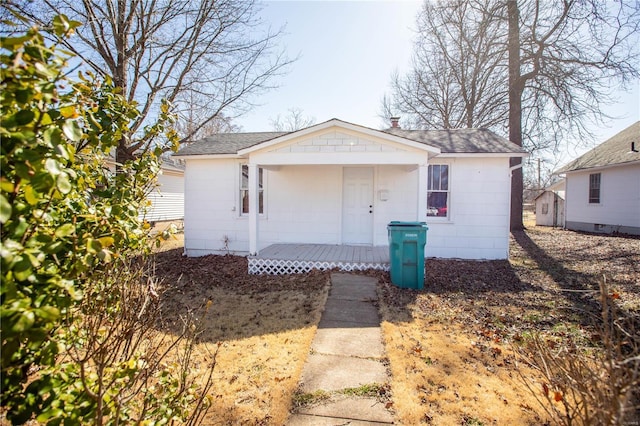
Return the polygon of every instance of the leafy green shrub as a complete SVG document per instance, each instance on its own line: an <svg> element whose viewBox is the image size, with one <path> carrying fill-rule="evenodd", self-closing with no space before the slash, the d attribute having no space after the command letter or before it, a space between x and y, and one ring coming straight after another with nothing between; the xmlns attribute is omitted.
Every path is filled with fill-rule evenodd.
<svg viewBox="0 0 640 426"><path fill-rule="evenodd" d="M146 203L146 195L158 171L161 151L177 141L168 105L163 104L157 122L145 128L132 143L163 140L165 145L139 152L136 158L118 166L117 173L109 167L110 153L123 138L133 138L127 125L139 114L135 106L124 99L110 81L97 81L93 76L80 74L74 82L64 75L70 55L57 49L57 44L47 45L39 30L33 27L24 34L1 38L0 73L1 140L0 169L1 277L1 405L7 409L7 418L17 424L37 416L37 420L54 424L74 422L117 423L131 418L120 395L126 387L131 400L143 404L135 418L139 421L155 415L165 420L188 417L185 409L175 410L177 406L202 403L184 377L184 362L177 377L166 368L160 368L159 352L155 352L147 335L153 324L139 315L131 317L132 309L148 313L149 285L144 254L149 250L148 227L138 218ZM52 22L51 34L59 38L69 36L78 24L58 15ZM104 357L99 351L111 351L112 360ZM144 363L153 358L154 368ZM156 391L164 385L166 392ZM131 338L139 339L133 346Z"/></svg>

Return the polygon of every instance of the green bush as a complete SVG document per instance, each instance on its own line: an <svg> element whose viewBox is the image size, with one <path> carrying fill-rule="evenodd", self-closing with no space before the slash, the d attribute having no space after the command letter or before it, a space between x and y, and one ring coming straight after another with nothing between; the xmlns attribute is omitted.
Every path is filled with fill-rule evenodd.
<svg viewBox="0 0 640 426"><path fill-rule="evenodd" d="M146 203L146 195L159 169L159 156L164 149L177 143L168 106L163 105L156 124L147 127L138 135L131 135L128 125L138 114L136 106L127 102L109 80L100 82L91 75L80 74L73 82L65 76L71 54L59 50L57 44L47 44L38 29L32 28L24 34L1 38L0 73L1 138L0 169L1 277L1 405L7 409L7 418L17 424L37 416L39 421L66 424L84 421L93 416L100 425L104 416L118 418L119 412L108 411L114 395L91 391L91 383L104 387L106 382L87 380L97 365L91 357L81 360L69 356L70 350L86 354L97 336L79 332L88 305L83 296L86 291L96 298L96 290L108 295L116 270L128 269L149 248L148 227L138 218ZM113 169L109 154L123 138L154 148L140 151L138 157ZM137 362L144 354L136 353L112 366L114 380L133 375L143 367ZM59 39L70 35L78 24L58 15L48 31ZM115 292L120 297L114 305L102 304L102 319L111 321L123 313L117 310L126 294ZM130 277L138 281L140 266ZM165 146L152 144L148 141L163 141ZM103 314L112 308L111 316Z"/></svg>

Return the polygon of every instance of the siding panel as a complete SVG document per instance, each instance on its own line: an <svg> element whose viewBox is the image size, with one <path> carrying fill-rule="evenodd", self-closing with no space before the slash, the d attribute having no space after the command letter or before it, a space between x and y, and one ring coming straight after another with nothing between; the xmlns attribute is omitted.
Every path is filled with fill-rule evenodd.
<svg viewBox="0 0 640 426"><path fill-rule="evenodd" d="M510 181L507 158L446 159L451 166L451 215L450 219L425 218L429 227L426 254L432 257L476 259L502 259L508 256L509 225L508 221ZM265 214L259 218L259 249L275 243L310 243L341 244L342 188L342 166L334 165L299 166L282 166L277 169L265 171ZM240 161L235 159L218 159L214 160L191 160L187 161L186 182L185 249L190 256L224 251L224 237L229 239L228 247L230 251L244 253L248 251L248 219L238 214L238 173ZM383 246L388 244L386 225L392 220L417 220L417 204L418 172L414 167L379 165L374 167L374 245Z"/></svg>
<svg viewBox="0 0 640 426"><path fill-rule="evenodd" d="M150 205L144 215L145 219L150 222L176 220L182 220L184 217L184 175L176 173L167 173L158 175L158 185L147 197L150 203Z"/></svg>

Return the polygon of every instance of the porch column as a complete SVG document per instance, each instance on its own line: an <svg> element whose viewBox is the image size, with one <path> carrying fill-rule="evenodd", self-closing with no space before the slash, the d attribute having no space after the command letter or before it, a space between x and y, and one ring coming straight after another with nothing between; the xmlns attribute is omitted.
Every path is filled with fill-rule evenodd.
<svg viewBox="0 0 640 426"><path fill-rule="evenodd" d="M248 165L248 182L249 204L249 251L251 255L256 255L258 252L259 219L259 180L258 165L250 163Z"/></svg>
<svg viewBox="0 0 640 426"><path fill-rule="evenodd" d="M417 209L417 221L426 221L427 217L427 199L428 177L428 164L418 164L418 195L417 200L418 204Z"/></svg>

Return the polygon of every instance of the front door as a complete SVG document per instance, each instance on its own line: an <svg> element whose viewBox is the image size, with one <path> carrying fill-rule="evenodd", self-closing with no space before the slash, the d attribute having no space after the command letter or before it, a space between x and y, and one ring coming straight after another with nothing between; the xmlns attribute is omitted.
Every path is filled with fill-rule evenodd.
<svg viewBox="0 0 640 426"><path fill-rule="evenodd" d="M343 244L356 244L371 245L373 242L373 180L374 172L372 167L345 167L343 177L343 208L342 231L342 240Z"/></svg>

